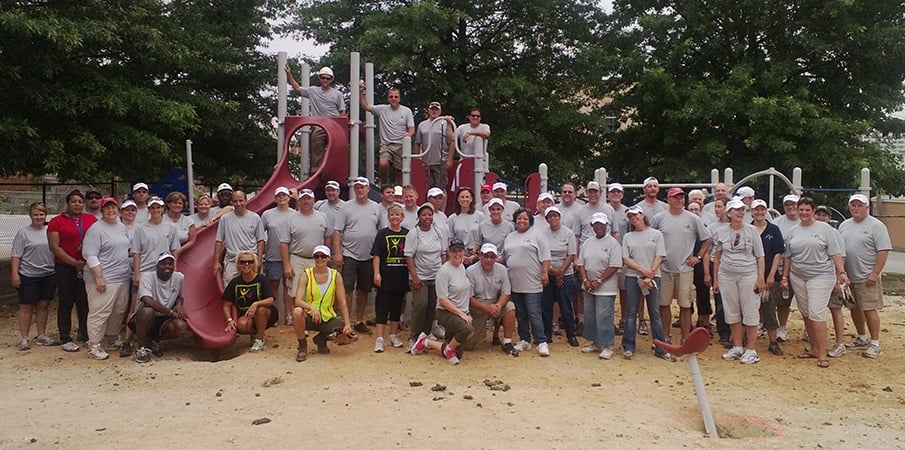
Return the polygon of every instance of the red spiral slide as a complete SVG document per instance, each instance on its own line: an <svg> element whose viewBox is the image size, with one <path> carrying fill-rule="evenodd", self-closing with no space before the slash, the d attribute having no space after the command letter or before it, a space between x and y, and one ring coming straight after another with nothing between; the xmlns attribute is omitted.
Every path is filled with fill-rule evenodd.
<svg viewBox="0 0 905 450"><path fill-rule="evenodd" d="M185 276L183 291L184 305L188 318L189 327L193 331L198 347L215 351L215 359L219 350L233 345L238 337L235 333L225 331L226 323L222 312L223 304L221 297L223 286L221 280L213 273L214 248L217 224L198 231L195 244L179 258L179 269ZM248 209L260 213L273 206L272 192L279 186L301 189L307 188L314 190L322 186L331 179L343 182L348 176L349 155L348 148L348 119L310 116L286 116L285 121L286 136L293 136L298 129L307 125L321 127L327 134L328 143L323 164L306 180L301 182L293 177L289 168L289 139L287 139L279 162L269 180L247 204Z"/></svg>

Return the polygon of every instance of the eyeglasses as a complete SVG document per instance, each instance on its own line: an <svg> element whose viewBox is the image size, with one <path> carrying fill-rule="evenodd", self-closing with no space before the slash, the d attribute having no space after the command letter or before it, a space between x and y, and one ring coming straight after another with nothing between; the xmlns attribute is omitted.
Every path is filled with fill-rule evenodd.
<svg viewBox="0 0 905 450"><path fill-rule="evenodd" d="M740 234L738 233L736 233L732 246L733 248L737 248L739 246L740 242Z"/></svg>
<svg viewBox="0 0 905 450"><path fill-rule="evenodd" d="M324 254L316 254L312 257L315 259L327 259L330 257Z"/></svg>
<svg viewBox="0 0 905 450"><path fill-rule="evenodd" d="M469 117L478 118L482 117L481 116L480 114L470 114Z"/></svg>
<svg viewBox="0 0 905 450"><path fill-rule="evenodd" d="M332 77L326 76L320 76L319 78L322 80L332 80Z"/></svg>
<svg viewBox="0 0 905 450"><path fill-rule="evenodd" d="M93 195L88 195L86 198L89 200L97 200L101 199L101 196L91 194Z"/></svg>
<svg viewBox="0 0 905 450"><path fill-rule="evenodd" d="M239 261L240 266L241 265L250 265L255 263L255 261L253 260L243 260Z"/></svg>

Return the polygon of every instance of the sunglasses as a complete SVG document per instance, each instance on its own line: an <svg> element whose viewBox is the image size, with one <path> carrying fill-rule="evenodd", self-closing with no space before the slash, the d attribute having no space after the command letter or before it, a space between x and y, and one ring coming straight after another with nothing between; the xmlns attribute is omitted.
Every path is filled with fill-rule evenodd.
<svg viewBox="0 0 905 450"><path fill-rule="evenodd" d="M101 196L95 195L88 195L86 198L89 200L97 200L101 199Z"/></svg>
<svg viewBox="0 0 905 450"><path fill-rule="evenodd" d="M732 246L733 248L737 248L739 246L740 242L740 234L738 233L736 233Z"/></svg>
<svg viewBox="0 0 905 450"><path fill-rule="evenodd" d="M329 256L322 254L317 254L312 257L315 259L328 259L329 257Z"/></svg>
<svg viewBox="0 0 905 450"><path fill-rule="evenodd" d="M469 117L478 118L479 118L482 116L478 114L470 114Z"/></svg>
<svg viewBox="0 0 905 450"><path fill-rule="evenodd" d="M319 78L322 80L332 80L332 77L326 76L320 76Z"/></svg>
<svg viewBox="0 0 905 450"><path fill-rule="evenodd" d="M254 264L255 261L253 260L243 260L239 261L240 266L241 265L249 265Z"/></svg>

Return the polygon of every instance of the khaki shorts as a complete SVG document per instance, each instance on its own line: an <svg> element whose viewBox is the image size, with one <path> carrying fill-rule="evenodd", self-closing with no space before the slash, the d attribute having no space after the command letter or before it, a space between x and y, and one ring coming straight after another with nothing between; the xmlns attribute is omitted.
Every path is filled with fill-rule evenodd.
<svg viewBox="0 0 905 450"><path fill-rule="evenodd" d="M392 166L397 170L402 170L402 144L388 143L381 143L379 149L379 160L389 160Z"/></svg>
<svg viewBox="0 0 905 450"><path fill-rule="evenodd" d="M840 309L847 306L843 300L842 295L840 290L837 289L832 292L827 306L831 309Z"/></svg>
<svg viewBox="0 0 905 450"><path fill-rule="evenodd" d="M853 283L851 287L855 302L855 307L862 310L875 310L882 309L884 305L882 287L881 283L878 280L878 283L872 286L867 286L866 283Z"/></svg>
<svg viewBox="0 0 905 450"><path fill-rule="evenodd" d="M470 350L475 348L477 344L482 343L486 335L487 328L486 325L487 320L490 319L489 315L485 312L476 308L470 310L470 314L472 318L472 327L474 328L474 332L471 338L466 344L466 349ZM510 313L510 311L514 312L515 308L512 301L508 301L502 309L499 317L493 320L495 324L500 324L503 317Z"/></svg>
<svg viewBox="0 0 905 450"><path fill-rule="evenodd" d="M659 300L659 306L670 306L675 295L680 308L692 308L694 271L675 273L667 272L661 270L661 294Z"/></svg>

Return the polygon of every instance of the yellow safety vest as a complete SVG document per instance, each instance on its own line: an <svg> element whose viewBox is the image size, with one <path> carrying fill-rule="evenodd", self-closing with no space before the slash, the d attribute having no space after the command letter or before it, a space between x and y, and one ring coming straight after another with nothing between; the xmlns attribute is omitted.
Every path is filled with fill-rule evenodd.
<svg viewBox="0 0 905 450"><path fill-rule="evenodd" d="M319 311L323 322L328 321L337 316L333 306L334 306L337 273L336 269L330 269L331 275L329 283L327 287L326 292L322 293L313 273L314 268L309 268L305 270L307 279L306 302Z"/></svg>

